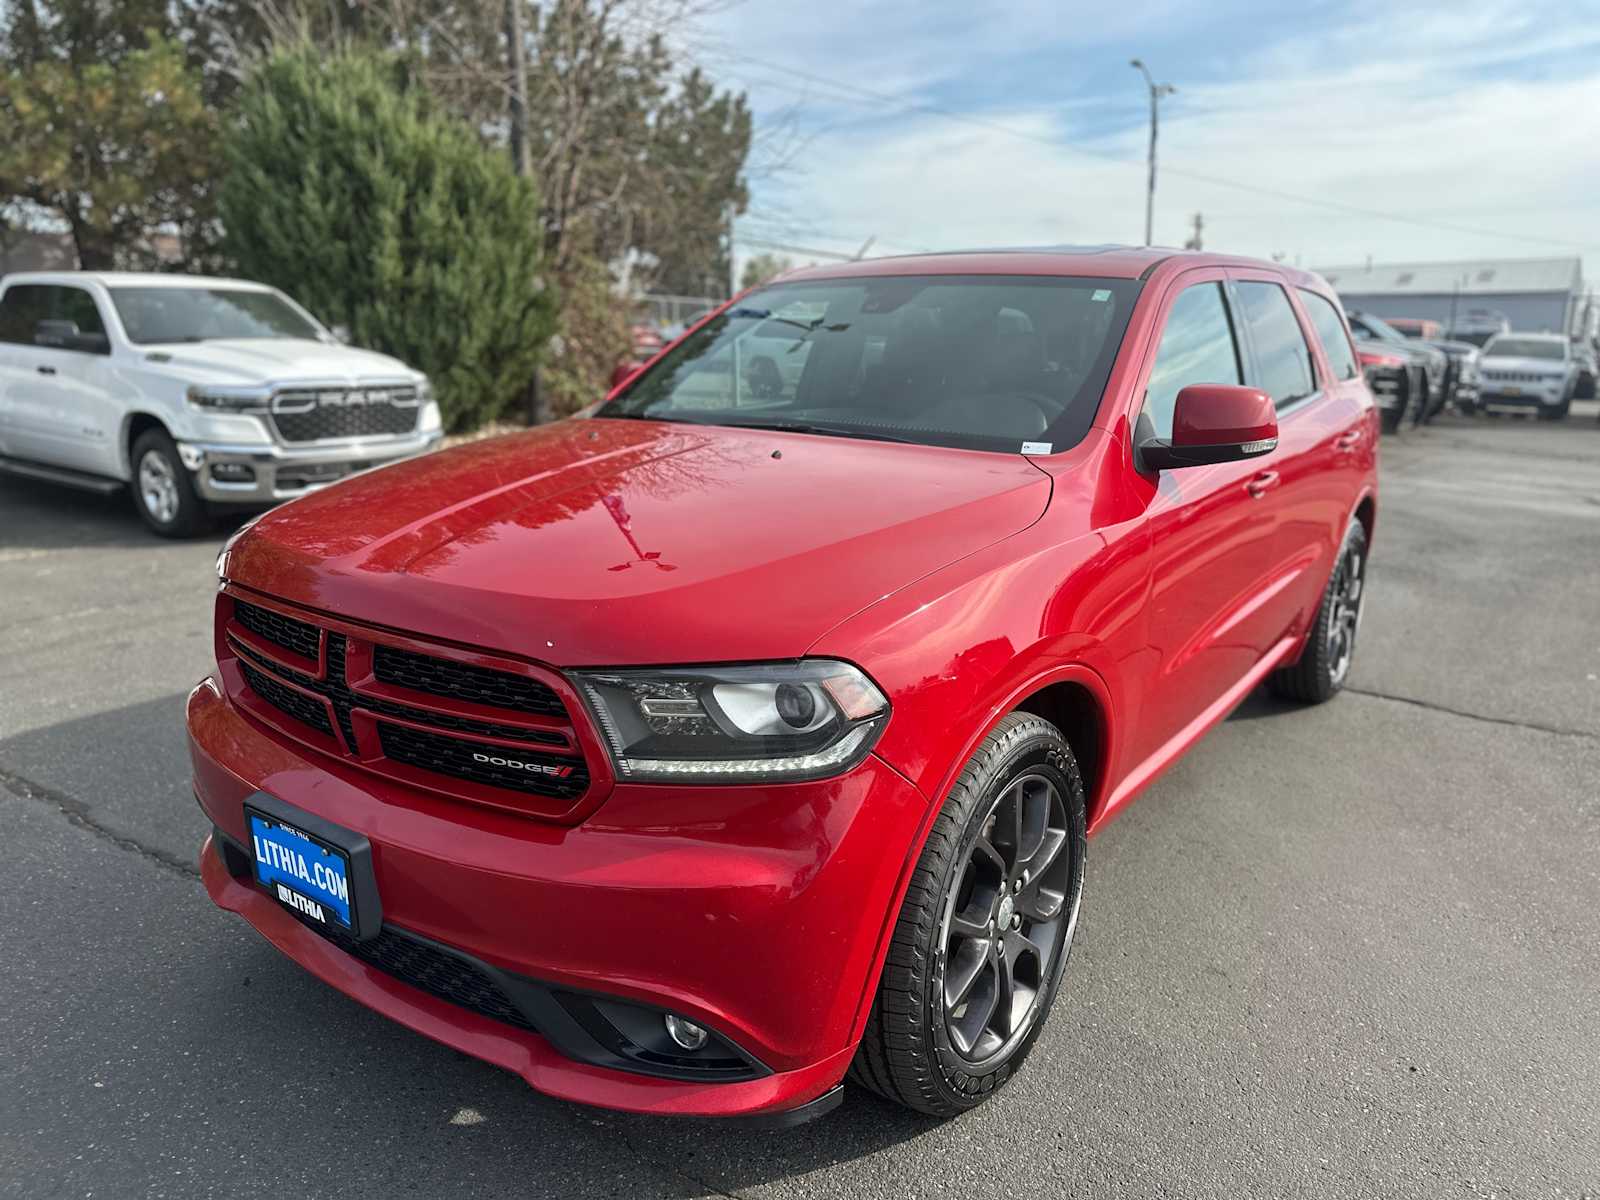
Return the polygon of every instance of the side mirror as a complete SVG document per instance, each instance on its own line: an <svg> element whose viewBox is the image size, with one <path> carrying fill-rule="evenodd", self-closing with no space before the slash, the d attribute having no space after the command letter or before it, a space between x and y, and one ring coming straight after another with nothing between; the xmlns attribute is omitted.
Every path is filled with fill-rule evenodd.
<svg viewBox="0 0 1600 1200"><path fill-rule="evenodd" d="M1278 433L1275 408L1271 397L1258 389L1234 385L1200 384L1183 388L1176 398L1171 439L1148 439L1137 446L1141 467L1157 471L1238 461L1269 454L1277 445Z"/></svg>
<svg viewBox="0 0 1600 1200"><path fill-rule="evenodd" d="M34 343L39 346L93 353L106 353L109 349L109 340L104 333L81 333L75 322L67 320L42 320L36 324Z"/></svg>

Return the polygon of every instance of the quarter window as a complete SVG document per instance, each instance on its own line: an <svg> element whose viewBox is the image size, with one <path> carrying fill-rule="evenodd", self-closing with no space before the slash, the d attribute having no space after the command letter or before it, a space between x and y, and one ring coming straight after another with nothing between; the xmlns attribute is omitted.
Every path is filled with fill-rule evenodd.
<svg viewBox="0 0 1600 1200"><path fill-rule="evenodd" d="M1303 304L1311 321L1314 331L1336 377L1342 380L1354 379L1359 375L1360 369L1356 357L1336 308L1325 296L1303 289L1299 289Z"/></svg>
<svg viewBox="0 0 1600 1200"><path fill-rule="evenodd" d="M1257 378L1251 383L1270 395L1279 411L1315 391L1311 352L1299 322L1282 287L1278 284L1242 280L1236 286L1242 320L1249 333Z"/></svg>
<svg viewBox="0 0 1600 1200"><path fill-rule="evenodd" d="M1195 384L1240 385L1242 379L1234 334L1220 283L1205 283L1189 287L1179 295L1168 314L1147 388L1143 415L1149 420L1155 437L1170 438L1177 395L1183 388Z"/></svg>

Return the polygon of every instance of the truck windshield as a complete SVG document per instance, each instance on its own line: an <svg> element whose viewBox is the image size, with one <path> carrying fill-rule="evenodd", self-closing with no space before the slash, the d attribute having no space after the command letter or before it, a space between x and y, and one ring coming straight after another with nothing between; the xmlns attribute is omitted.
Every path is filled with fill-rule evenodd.
<svg viewBox="0 0 1600 1200"><path fill-rule="evenodd" d="M155 286L151 287L114 287L108 290L130 342L141 344L202 341L215 339L318 338L322 331L279 296L272 292L210 287Z"/></svg>
<svg viewBox="0 0 1600 1200"><path fill-rule="evenodd" d="M791 430L818 434L1002 451L1051 453L1080 442L1094 418L1139 289L1138 280L1079 277L973 276L848 277L778 284L752 294L691 334L596 413L599 418L633 418Z"/></svg>

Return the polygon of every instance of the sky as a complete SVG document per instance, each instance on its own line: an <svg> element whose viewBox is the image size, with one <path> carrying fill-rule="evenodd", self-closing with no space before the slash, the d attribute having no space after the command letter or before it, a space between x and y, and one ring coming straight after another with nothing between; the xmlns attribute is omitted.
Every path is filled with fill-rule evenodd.
<svg viewBox="0 0 1600 1200"><path fill-rule="evenodd" d="M747 92L757 119L750 210L736 225L741 259L777 242L853 255L873 235L872 255L954 247L1142 241L1150 97L1133 57L1178 91L1162 101L1154 242L1181 246L1201 212L1205 248L1287 260L1311 268L1358 263L1584 255L1586 282L1600 282L1600 0L1433 0L1260 3L1241 0L1008 0L1000 5L961 0L741 0L702 18L694 53L720 84ZM797 263L821 258L790 251Z"/></svg>

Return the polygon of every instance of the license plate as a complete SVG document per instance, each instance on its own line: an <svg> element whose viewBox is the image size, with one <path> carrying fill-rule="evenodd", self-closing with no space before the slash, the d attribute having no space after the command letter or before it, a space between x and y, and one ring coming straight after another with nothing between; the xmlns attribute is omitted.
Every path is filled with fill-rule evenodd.
<svg viewBox="0 0 1600 1200"><path fill-rule="evenodd" d="M1521 395L1522 389L1518 386L1507 385L1501 387L1500 391L1504 395L1513 397Z"/></svg>
<svg viewBox="0 0 1600 1200"><path fill-rule="evenodd" d="M255 879L288 908L323 926L353 930L355 926L351 896L349 859L345 853L288 823L247 809Z"/></svg>

